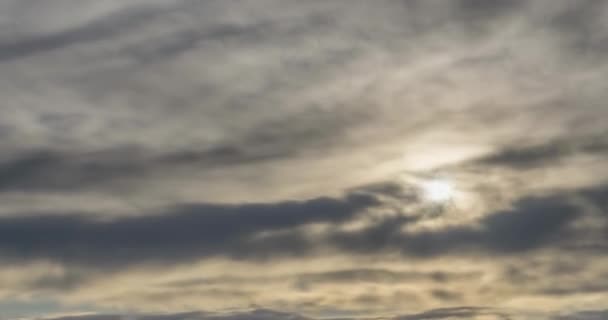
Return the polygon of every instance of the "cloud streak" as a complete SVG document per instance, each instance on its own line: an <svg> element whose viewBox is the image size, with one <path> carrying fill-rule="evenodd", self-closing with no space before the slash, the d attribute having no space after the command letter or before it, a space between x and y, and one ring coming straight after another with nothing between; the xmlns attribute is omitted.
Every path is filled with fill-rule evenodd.
<svg viewBox="0 0 608 320"><path fill-rule="evenodd" d="M0 251L14 258L48 259L87 264L94 266L131 263L144 263L148 261L164 261L168 263L220 255L240 257L260 258L276 252L281 254L306 252L309 246L305 238L282 237L254 238L261 233L287 230L316 223L339 223L353 218L366 209L379 204L372 196L354 195L344 199L321 198L303 202L288 202L273 204L253 204L237 206L205 204L183 205L163 214L141 216L104 221L97 221L76 214L52 215L36 215L5 217L0 219ZM44 237L41 242L40 235Z"/></svg>
<svg viewBox="0 0 608 320"><path fill-rule="evenodd" d="M6 257L16 259L46 259L94 266L136 264L151 262L173 263L196 260L220 255L240 259L258 259L276 256L305 256L313 254L324 247L349 253L368 254L390 251L399 252L407 256L428 257L447 254L467 253L516 254L539 248L558 248L578 237L575 230L568 230L567 226L586 215L583 207L573 204L563 195L524 199L514 205L512 210L494 212L478 220L475 225L450 226L434 231L403 231L403 227L425 218L416 216L398 215L373 220L364 227L354 231L341 230L340 226L364 217L373 209L395 210L372 194L355 193L339 199L322 198L299 202L235 205L193 204L177 206L161 213L100 220L77 214L40 214L18 215L0 218L0 250ZM320 224L332 226L328 232L310 233L306 227ZM606 188L588 192L597 193Z"/></svg>

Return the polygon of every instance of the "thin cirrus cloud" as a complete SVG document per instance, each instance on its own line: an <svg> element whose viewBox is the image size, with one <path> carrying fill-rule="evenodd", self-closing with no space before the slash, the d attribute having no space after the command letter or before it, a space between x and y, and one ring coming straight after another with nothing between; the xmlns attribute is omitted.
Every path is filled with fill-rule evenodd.
<svg viewBox="0 0 608 320"><path fill-rule="evenodd" d="M604 1L478 1L474 0L336 1L133 1L9 0L0 2L0 236L0 305L32 303L31 311L0 318L46 317L78 310L95 314L69 316L75 319L111 319L126 316L144 319L312 319L323 318L466 319L600 319L608 302L605 279L607 154L608 3ZM438 177L451 183L455 192L443 203L430 203L421 196L420 181ZM41 310L51 300L54 307Z"/></svg>

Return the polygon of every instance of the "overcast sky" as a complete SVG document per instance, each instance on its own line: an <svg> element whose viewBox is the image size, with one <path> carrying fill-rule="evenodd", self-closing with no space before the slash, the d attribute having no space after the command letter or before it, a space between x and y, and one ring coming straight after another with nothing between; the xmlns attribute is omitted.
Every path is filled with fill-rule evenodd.
<svg viewBox="0 0 608 320"><path fill-rule="evenodd" d="M86 320L290 320L353 319L600 320L608 317L608 0L329 0L105 0L0 0L0 320L27 319Z"/></svg>

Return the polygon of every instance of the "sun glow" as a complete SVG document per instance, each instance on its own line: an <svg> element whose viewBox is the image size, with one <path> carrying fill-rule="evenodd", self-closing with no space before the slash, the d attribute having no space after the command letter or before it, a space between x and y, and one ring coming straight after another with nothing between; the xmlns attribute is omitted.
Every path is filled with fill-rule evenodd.
<svg viewBox="0 0 608 320"><path fill-rule="evenodd" d="M454 194L454 189L451 183L448 182L448 181L437 179L423 182L421 186L423 193L424 198L430 201L435 202L446 202L453 198Z"/></svg>

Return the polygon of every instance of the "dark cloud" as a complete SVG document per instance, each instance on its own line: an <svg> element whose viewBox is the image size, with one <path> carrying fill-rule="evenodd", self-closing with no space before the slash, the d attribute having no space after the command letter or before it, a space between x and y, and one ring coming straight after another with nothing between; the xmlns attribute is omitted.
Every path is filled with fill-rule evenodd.
<svg viewBox="0 0 608 320"><path fill-rule="evenodd" d="M564 241L564 228L582 214L581 209L561 197L549 197L545 198L531 198L522 200L516 203L513 210L497 212L480 219L479 226L463 226L449 227L434 231L404 233L400 230L405 222L398 219L389 219L366 229L362 231L338 233L333 236L333 240L340 248L356 252L372 252L380 250L401 250L405 255L424 256L431 256L439 254L476 251L477 250L503 254L518 253L548 245L554 245L560 241Z"/></svg>
<svg viewBox="0 0 608 320"><path fill-rule="evenodd" d="M578 63L583 62L595 63L603 60L603 58L608 51L608 46L606 42L608 38L605 33L597 32L598 28L602 28L605 21L603 14L607 4L603 1L584 0L570 7L551 19L549 27L560 35L559 40L568 53L577 56Z"/></svg>
<svg viewBox="0 0 608 320"><path fill-rule="evenodd" d="M23 154L11 159L6 159L0 163L0 191L48 191L52 192L81 190L85 189L105 187L113 183L130 182L170 170L193 169L200 171L217 168L248 164L280 158L287 155L277 151L249 150L237 145L221 145L204 150L198 151L183 150L159 155L136 147L121 147L97 151L70 153L54 151L36 151Z"/></svg>
<svg viewBox="0 0 608 320"><path fill-rule="evenodd" d="M43 318L50 320L124 320L128 319L137 320L197 320L208 319L204 312L183 312L185 313L163 314L138 315L132 314L117 314L113 315L107 314L94 314L80 315L68 316L52 318ZM216 318L211 317L212 320Z"/></svg>
<svg viewBox="0 0 608 320"><path fill-rule="evenodd" d="M206 41L215 41L213 40L228 41L236 39L240 40L253 41L260 38L263 32L272 30L267 23L259 23L261 24L244 26L225 24L227 25L220 25L210 30L201 31L197 30L187 30L179 31L165 37L159 42L152 45L146 42L135 44L124 49L122 53L124 55L134 57L139 65L156 62L159 60L169 59L191 50L195 49Z"/></svg>
<svg viewBox="0 0 608 320"><path fill-rule="evenodd" d="M303 316L298 314L283 312L267 309L259 309L247 312L219 313L193 312L158 315L153 314L145 315L93 315L71 316L56 318L46 318L49 320L121 320L125 319L142 320L307 320L318 319ZM435 309L415 314L392 317L388 319L401 320L419 320L440 319L467 318L478 316L495 316L506 320L511 318L505 312L489 308L473 307L456 307L450 308ZM364 317L354 317L349 319L373 319ZM381 301L373 301L373 303L378 303Z"/></svg>
<svg viewBox="0 0 608 320"><path fill-rule="evenodd" d="M402 216L382 219L361 230L348 232L335 229L311 239L300 227L317 223L329 223L335 225L348 221L370 208L383 206L377 198L369 194L352 194L342 199L322 198L306 201L269 204L227 205L197 204L177 206L165 213L97 221L76 214L7 216L0 218L0 251L6 258L22 260L37 259L48 259L95 266L108 266L152 262L175 263L218 255L236 258L259 259L276 256L309 254L321 247L328 247L345 252L361 254L376 254L386 251L399 251L408 256L428 257L442 254L471 253L514 254L540 248L552 247L557 248L577 235L566 227L583 214L582 209L568 202L566 195L521 200L510 210L493 213L479 220L477 226L452 226L432 231L401 231L403 225L417 221L420 217ZM317 279L363 278L407 276L362 270L352 272L318 275Z"/></svg>
<svg viewBox="0 0 608 320"><path fill-rule="evenodd" d="M608 216L608 186L601 186L593 188L587 188L580 193L587 198L600 209L601 213Z"/></svg>
<svg viewBox="0 0 608 320"><path fill-rule="evenodd" d="M0 191L25 191L48 190L52 191L73 190L95 186L100 186L110 180L120 177L124 178L135 175L142 174L146 168L143 159L135 160L139 157L136 152L121 148L114 151L77 156L72 156L50 151L44 151L34 152L3 161L0 165Z"/></svg>
<svg viewBox="0 0 608 320"><path fill-rule="evenodd" d="M167 13L167 8L163 8L151 6L136 6L136 7L112 13L77 27L49 34L33 36L29 38L20 38L5 40L0 43L0 62L8 62L15 59L22 59L33 55L46 53L50 51L66 48L73 45L88 43L105 39L110 39L125 32L141 26L148 22L155 17Z"/></svg>
<svg viewBox="0 0 608 320"><path fill-rule="evenodd" d="M573 313L569 315L557 316L552 319L557 320L603 320L607 318L608 318L608 310L599 310L595 311L582 311L575 313Z"/></svg>
<svg viewBox="0 0 608 320"><path fill-rule="evenodd" d="M415 202L420 200L420 190L415 186L407 186L397 182L383 182L379 183L369 184L362 187L352 188L347 191L355 193L372 194L378 196L383 196L388 198L401 200L401 201L406 203Z"/></svg>
<svg viewBox="0 0 608 320"><path fill-rule="evenodd" d="M516 12L518 8L521 8L525 3L525 1L519 0L494 1L472 0L458 0L456 1L458 8L465 17L471 19L489 20L498 18L500 16Z"/></svg>
<svg viewBox="0 0 608 320"><path fill-rule="evenodd" d="M501 166L524 169L528 168L541 166L556 162L564 156L571 154L570 150L566 146L559 144L547 144L544 145L526 148L522 148L503 150L496 154L484 158L479 161L479 163L484 165Z"/></svg>
<svg viewBox="0 0 608 320"><path fill-rule="evenodd" d="M442 289L436 289L431 291L431 295L435 298L443 302L450 302L459 301L462 299L462 295L459 293L454 291Z"/></svg>
<svg viewBox="0 0 608 320"><path fill-rule="evenodd" d="M129 316L119 315L92 315L87 315L73 316L69 316L54 318L49 318L47 319L58 320L122 320L126 317L128 317ZM174 318L177 319L181 319L179 318Z"/></svg>
<svg viewBox="0 0 608 320"><path fill-rule="evenodd" d="M222 205L204 204L182 205L162 214L130 217L107 221L96 221L88 217L73 214L12 216L0 218L0 252L7 257L20 260L35 259L48 259L97 266L131 263L158 262L175 263L185 259L190 260L216 255L223 255L255 259L276 254L301 254L310 249L306 238L292 229L314 223L338 223L347 221L369 208L380 204L374 197L367 195L352 195L342 199L322 198L299 202L295 201L272 204ZM276 232L271 236L257 236L263 232ZM285 230L293 230L288 233L280 233Z"/></svg>
<svg viewBox="0 0 608 320"><path fill-rule="evenodd" d="M460 318L469 319L478 316L495 316L505 320L510 319L508 314L491 308L469 307L455 307L453 308L448 308L436 309L416 314L400 316L395 318L395 320L412 320L435 319L449 319Z"/></svg>
<svg viewBox="0 0 608 320"><path fill-rule="evenodd" d="M210 313L208 312L191 312L160 314L150 314L100 315L69 316L56 318L45 318L49 320L123 320L127 319L138 320L304 320L311 319L298 314L282 312L268 309L257 309L252 311L240 312Z"/></svg>
<svg viewBox="0 0 608 320"><path fill-rule="evenodd" d="M540 289L537 293L547 296L571 296L577 294L584 294L603 293L608 292L608 283L582 283L577 285L565 286L555 285Z"/></svg>
<svg viewBox="0 0 608 320"><path fill-rule="evenodd" d="M494 249L505 252L522 251L538 247L556 241L556 236L561 233L560 237L565 236L562 232L567 225L583 214L582 209L572 204L560 197L550 197L548 198L534 198L523 200L517 203L512 211L499 212L482 220L482 225L486 230L483 236L487 241L488 245Z"/></svg>
<svg viewBox="0 0 608 320"><path fill-rule="evenodd" d="M475 161L475 165L501 166L519 169L526 169L542 167L554 164L564 160L568 157L578 155L598 155L602 156L608 153L608 140L605 135L598 136L571 138L566 138L558 139L537 145L507 148L496 153Z"/></svg>
<svg viewBox="0 0 608 320"><path fill-rule="evenodd" d="M316 156L319 151L331 144L338 143L334 139L346 132L349 125L363 121L364 114L352 114L346 119L319 110L294 116L274 120L230 140L197 149L185 149L162 152L154 151L134 145L118 146L104 149L79 151L38 150L18 153L0 160L0 192L13 191L28 192L39 191L56 192L106 188L128 183L136 184L159 175L189 171L199 174L215 169L224 169L240 166L249 166L292 158Z"/></svg>
<svg viewBox="0 0 608 320"><path fill-rule="evenodd" d="M259 309L245 312L223 313L192 312L161 314L150 314L144 315L140 314L108 315L91 315L69 316L50 318L43 318L47 320L122 320L126 319L141 320L311 320L319 318L306 317L298 314L283 312L267 309ZM465 306L463 307L458 307L434 309L419 313L390 317L386 319L403 320L431 320L454 319L470 319L474 317L487 316L492 316L500 320L520 319L520 316L526 316L517 312L504 310L480 307ZM596 311L581 311L567 315L561 315L550 317L542 317L542 319L561 320L604 320L608 315L608 311L598 310ZM341 319L375 319L362 316L358 317L352 317ZM328 318L337 320L340 318Z"/></svg>
<svg viewBox="0 0 608 320"><path fill-rule="evenodd" d="M199 312L188 312L171 314L159 315L152 314L148 315L95 315L73 316L57 318L52 318L52 320L122 320L126 318L137 320L303 320L312 319L293 313L282 312L268 309L259 309L245 312L221 313Z"/></svg>

